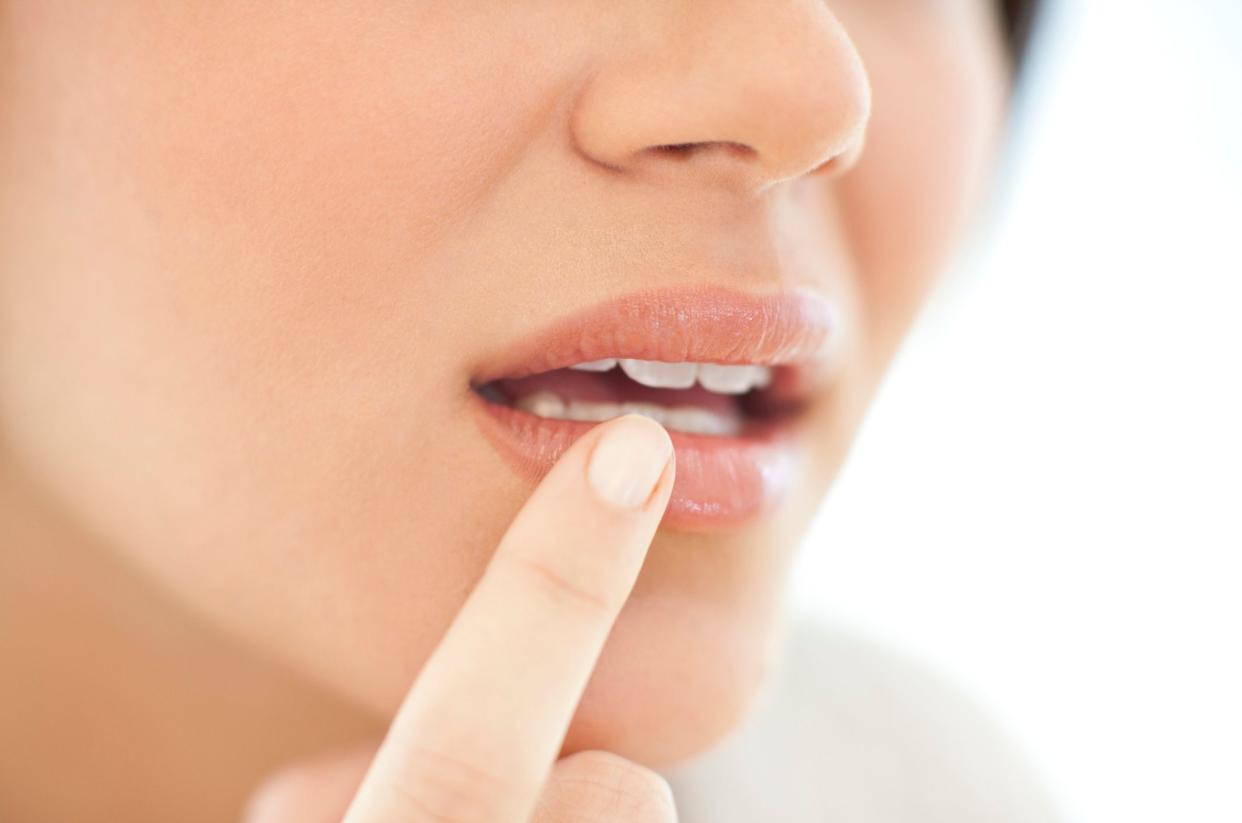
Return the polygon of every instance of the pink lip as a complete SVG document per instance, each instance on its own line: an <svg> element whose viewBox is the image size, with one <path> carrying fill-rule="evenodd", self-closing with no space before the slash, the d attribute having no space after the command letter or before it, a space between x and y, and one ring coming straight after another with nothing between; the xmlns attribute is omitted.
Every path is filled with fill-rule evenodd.
<svg viewBox="0 0 1242 823"><path fill-rule="evenodd" d="M564 319L524 340L508 344L496 358L481 366L473 383L476 387L501 378L515 378L566 367L579 362L617 357L655 360L784 365L772 390L793 401L810 395L818 381L835 331L832 305L820 296L800 290L761 296L716 288L693 288L641 293L609 301ZM685 530L708 531L738 527L763 516L789 486L798 454L795 417L750 422L737 437L695 435L671 431L677 466L673 494L662 525ZM593 423L542 418L474 396L474 416L483 434L518 475L538 480L575 439L590 429Z"/></svg>

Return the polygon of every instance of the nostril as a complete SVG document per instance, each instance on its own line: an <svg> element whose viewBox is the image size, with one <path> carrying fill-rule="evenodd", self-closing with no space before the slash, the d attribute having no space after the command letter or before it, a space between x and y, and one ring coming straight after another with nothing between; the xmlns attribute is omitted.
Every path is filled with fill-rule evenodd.
<svg viewBox="0 0 1242 823"><path fill-rule="evenodd" d="M689 154L698 146L703 144L693 143L683 143L679 144L674 144L658 145L652 149L660 153L676 156L684 156Z"/></svg>
<svg viewBox="0 0 1242 823"><path fill-rule="evenodd" d="M754 148L745 144L729 141L703 141L697 142L658 145L651 147L654 152L677 159L686 159L705 150L711 149L725 152L730 156L742 159L749 159L757 153Z"/></svg>

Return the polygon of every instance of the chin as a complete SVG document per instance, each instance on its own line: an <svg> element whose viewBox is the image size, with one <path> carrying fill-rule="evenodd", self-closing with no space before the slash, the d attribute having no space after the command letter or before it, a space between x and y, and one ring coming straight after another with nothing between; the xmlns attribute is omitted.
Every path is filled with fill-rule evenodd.
<svg viewBox="0 0 1242 823"><path fill-rule="evenodd" d="M607 750L655 769L669 768L700 754L722 741L746 716L771 669L774 629L771 619L760 621L685 606L657 606L637 600L627 606L609 639L571 723L560 754L564 756L582 750Z"/></svg>

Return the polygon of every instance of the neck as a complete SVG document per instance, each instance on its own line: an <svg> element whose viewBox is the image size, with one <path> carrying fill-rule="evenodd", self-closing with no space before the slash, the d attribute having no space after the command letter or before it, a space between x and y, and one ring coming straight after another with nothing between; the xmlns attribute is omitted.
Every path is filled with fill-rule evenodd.
<svg viewBox="0 0 1242 823"><path fill-rule="evenodd" d="M74 524L8 462L0 463L0 735L0 820L43 821L235 821L255 782L287 761L383 733L372 717L207 626L133 572L101 542Z"/></svg>

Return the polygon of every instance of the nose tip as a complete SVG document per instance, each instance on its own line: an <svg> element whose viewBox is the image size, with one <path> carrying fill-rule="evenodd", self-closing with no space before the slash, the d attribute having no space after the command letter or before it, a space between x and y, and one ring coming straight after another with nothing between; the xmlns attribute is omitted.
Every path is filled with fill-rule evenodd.
<svg viewBox="0 0 1242 823"><path fill-rule="evenodd" d="M831 174L847 169L860 152L870 111L870 88L861 59L840 23L822 4L785 0L729 4L725 10L708 3L676 3L678 24L638 39L649 44L643 51L609 61L606 55L582 90L573 112L572 130L576 148L589 159L612 170L686 184L715 184L751 195L782 181L814 173Z"/></svg>

